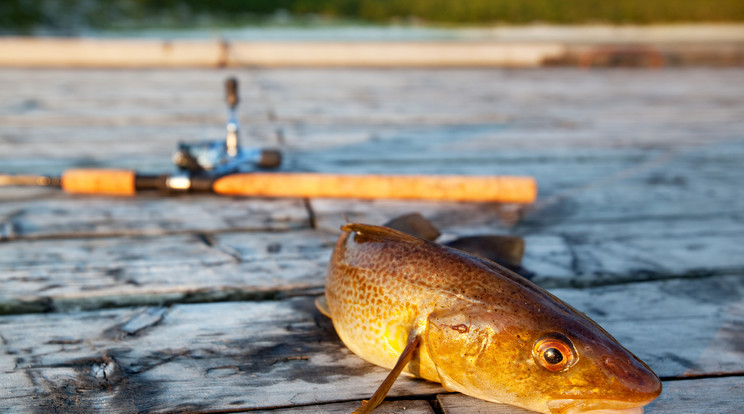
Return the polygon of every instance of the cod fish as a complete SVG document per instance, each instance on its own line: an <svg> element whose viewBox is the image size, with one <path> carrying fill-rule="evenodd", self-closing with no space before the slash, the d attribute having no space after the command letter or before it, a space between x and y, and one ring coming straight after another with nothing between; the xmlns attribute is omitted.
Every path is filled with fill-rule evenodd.
<svg viewBox="0 0 744 414"><path fill-rule="evenodd" d="M356 355L369 362L392 370L378 390L357 412L370 412L381 403L396 379L402 372L442 384L444 388L489 401L514 405L541 413L558 414L594 413L638 413L661 393L661 381L649 367L622 346L594 321L531 282L493 262L385 227L362 224L346 224L332 254L327 275L325 295L316 301L319 309L330 318L341 340Z"/></svg>

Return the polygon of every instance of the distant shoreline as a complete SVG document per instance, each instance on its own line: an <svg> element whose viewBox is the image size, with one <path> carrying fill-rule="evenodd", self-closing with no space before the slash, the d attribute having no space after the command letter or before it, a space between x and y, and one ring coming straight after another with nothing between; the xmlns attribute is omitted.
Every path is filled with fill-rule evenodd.
<svg viewBox="0 0 744 414"><path fill-rule="evenodd" d="M142 33L137 37L12 37L0 37L0 67L211 67L215 68L230 67L530 67L553 66L604 67L737 66L744 66L744 25L566 26L532 25L519 27L499 27L488 29L453 29L449 31L420 31L396 30L391 32L389 28L340 29L279 29L269 30L253 28L221 32L179 32L163 31Z"/></svg>
<svg viewBox="0 0 744 414"><path fill-rule="evenodd" d="M744 42L744 23L734 24L666 24L644 25L606 25L602 24L568 25L535 24L527 25L503 25L488 27L464 27L452 28L421 26L381 26L367 25L363 26L343 25L298 27L286 26L257 26L180 29L157 28L138 30L107 30L81 33L77 35L65 36L43 33L32 38L106 39L183 40L216 40L262 42L338 42L493 42L526 43L558 42L567 44L678 43L735 43ZM0 39L29 36L0 35Z"/></svg>

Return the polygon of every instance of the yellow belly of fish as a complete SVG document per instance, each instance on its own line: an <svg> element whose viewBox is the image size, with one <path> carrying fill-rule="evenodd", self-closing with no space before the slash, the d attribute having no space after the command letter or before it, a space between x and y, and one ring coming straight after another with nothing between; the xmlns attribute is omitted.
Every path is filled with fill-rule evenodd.
<svg viewBox="0 0 744 414"><path fill-rule="evenodd" d="M353 311L346 307L343 312L334 312L332 319L336 330L343 342L354 354L371 363L389 369L393 368L405 347L411 334L415 334L426 331L426 315L422 315L412 307L405 307L385 306L375 309L365 306L353 306ZM439 377L434 364L429 356L424 334L421 345L413 360L403 372L429 380L439 382Z"/></svg>

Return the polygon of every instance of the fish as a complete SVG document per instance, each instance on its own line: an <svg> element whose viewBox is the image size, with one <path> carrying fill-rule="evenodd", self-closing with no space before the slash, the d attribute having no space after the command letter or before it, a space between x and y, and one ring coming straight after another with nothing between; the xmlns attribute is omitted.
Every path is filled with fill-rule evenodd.
<svg viewBox="0 0 744 414"><path fill-rule="evenodd" d="M593 320L530 281L491 261L386 227L347 222L335 246L329 263L324 294L316 300L317 309L331 318L335 330L347 348L362 359L391 371L375 393L355 413L369 413L380 403L401 373L440 383L446 391L455 391L483 400L516 406L545 414L641 414L644 406L660 395L663 385L656 374Z"/></svg>

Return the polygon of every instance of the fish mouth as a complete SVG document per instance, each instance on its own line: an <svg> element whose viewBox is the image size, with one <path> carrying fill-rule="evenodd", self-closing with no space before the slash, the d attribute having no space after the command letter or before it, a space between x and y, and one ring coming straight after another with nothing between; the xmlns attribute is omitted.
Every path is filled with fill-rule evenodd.
<svg viewBox="0 0 744 414"><path fill-rule="evenodd" d="M646 401L633 401L633 402L614 400L555 400L548 402L548 407L552 414L643 414L645 405L649 404L653 399Z"/></svg>

